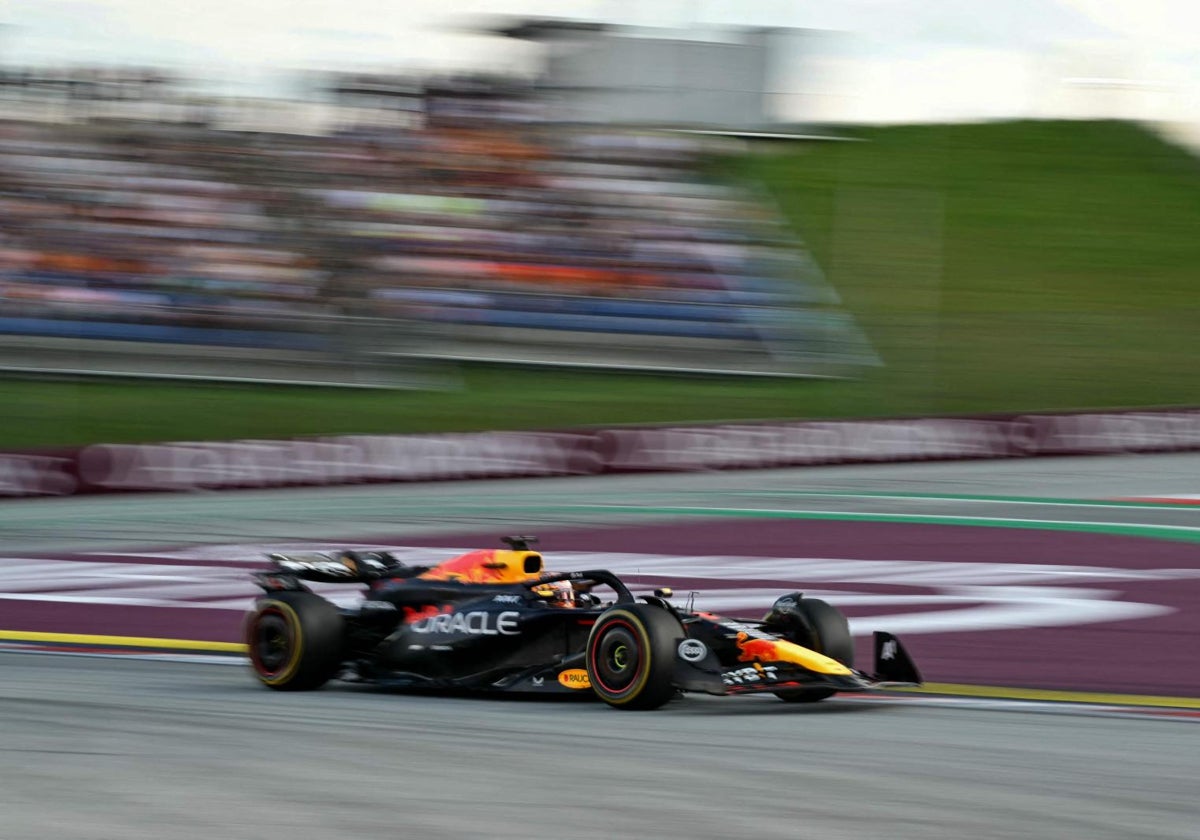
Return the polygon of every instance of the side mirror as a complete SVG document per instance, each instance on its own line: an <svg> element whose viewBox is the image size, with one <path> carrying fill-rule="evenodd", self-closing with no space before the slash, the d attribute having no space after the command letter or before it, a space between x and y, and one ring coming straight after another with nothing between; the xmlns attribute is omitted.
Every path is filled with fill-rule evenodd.
<svg viewBox="0 0 1200 840"><path fill-rule="evenodd" d="M654 595L660 598L667 598L673 596L673 589L669 587L661 587L654 590Z"/></svg>

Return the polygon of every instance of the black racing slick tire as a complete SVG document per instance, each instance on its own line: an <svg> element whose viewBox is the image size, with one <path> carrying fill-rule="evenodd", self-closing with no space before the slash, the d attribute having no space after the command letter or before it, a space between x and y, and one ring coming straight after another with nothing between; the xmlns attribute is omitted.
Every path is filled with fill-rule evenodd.
<svg viewBox="0 0 1200 840"><path fill-rule="evenodd" d="M789 640L830 657L848 667L853 667L854 655L854 641L845 615L834 606L820 599L797 598L794 606L787 610L791 614L786 633ZM787 702L805 703L821 701L835 694L836 690L824 688L786 690L775 692L776 696Z"/></svg>
<svg viewBox="0 0 1200 840"><path fill-rule="evenodd" d="M319 688L336 674L341 663L344 631L344 620L336 607L324 598L309 592L286 591L273 594L258 601L246 620L245 633L251 665L256 676L266 687L283 691L301 691Z"/></svg>
<svg viewBox="0 0 1200 840"><path fill-rule="evenodd" d="M649 710L661 707L676 695L672 679L676 649L685 634L679 620L661 606L634 603L617 605L601 614L592 628L586 648L587 673L594 693L613 708L632 710Z"/></svg>

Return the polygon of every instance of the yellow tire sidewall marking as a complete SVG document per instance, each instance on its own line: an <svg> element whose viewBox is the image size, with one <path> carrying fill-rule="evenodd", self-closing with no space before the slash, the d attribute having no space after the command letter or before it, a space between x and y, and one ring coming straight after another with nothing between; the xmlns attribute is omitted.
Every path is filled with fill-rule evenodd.
<svg viewBox="0 0 1200 840"><path fill-rule="evenodd" d="M632 626L642 648L644 666L640 678L632 685L618 698L606 698L610 703L621 705L636 699L643 689L649 677L652 661L649 635L644 624L639 616L624 610L618 610L611 613L606 617L622 617Z"/></svg>
<svg viewBox="0 0 1200 840"><path fill-rule="evenodd" d="M289 624L292 631L293 645L292 655L287 663L279 673L271 677L258 673L260 680L268 685L284 685L292 679L299 667L303 652L304 643L302 628L298 615L290 605L282 601L274 600L268 600L261 604L255 620L265 611L272 608L278 610Z"/></svg>

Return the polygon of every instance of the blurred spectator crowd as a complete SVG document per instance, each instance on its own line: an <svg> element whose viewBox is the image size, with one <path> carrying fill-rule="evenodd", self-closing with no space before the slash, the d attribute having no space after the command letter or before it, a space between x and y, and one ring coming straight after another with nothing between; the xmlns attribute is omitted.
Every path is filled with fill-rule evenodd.
<svg viewBox="0 0 1200 840"><path fill-rule="evenodd" d="M350 316L490 327L756 340L793 328L798 306L823 303L823 288L803 282L803 261L772 211L739 190L703 177L713 141L690 135L564 125L549 120L545 107L519 83L480 78L427 80L421 87L345 75L329 88L339 103L408 110L421 116L414 128L347 126L327 135L222 130L202 122L59 121L0 120L0 333L275 346L310 346L328 325ZM138 90L168 83L157 76L137 77Z"/></svg>

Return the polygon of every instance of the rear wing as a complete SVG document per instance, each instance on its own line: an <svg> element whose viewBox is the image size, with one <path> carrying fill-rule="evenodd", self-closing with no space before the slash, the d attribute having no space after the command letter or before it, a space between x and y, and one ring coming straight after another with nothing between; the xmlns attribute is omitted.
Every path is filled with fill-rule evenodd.
<svg viewBox="0 0 1200 840"><path fill-rule="evenodd" d="M365 583L384 577L413 577L429 569L424 566L406 566L386 552L337 551L339 552L295 554L273 553L267 555L274 568L273 574L277 576L284 575L310 581L352 583Z"/></svg>

